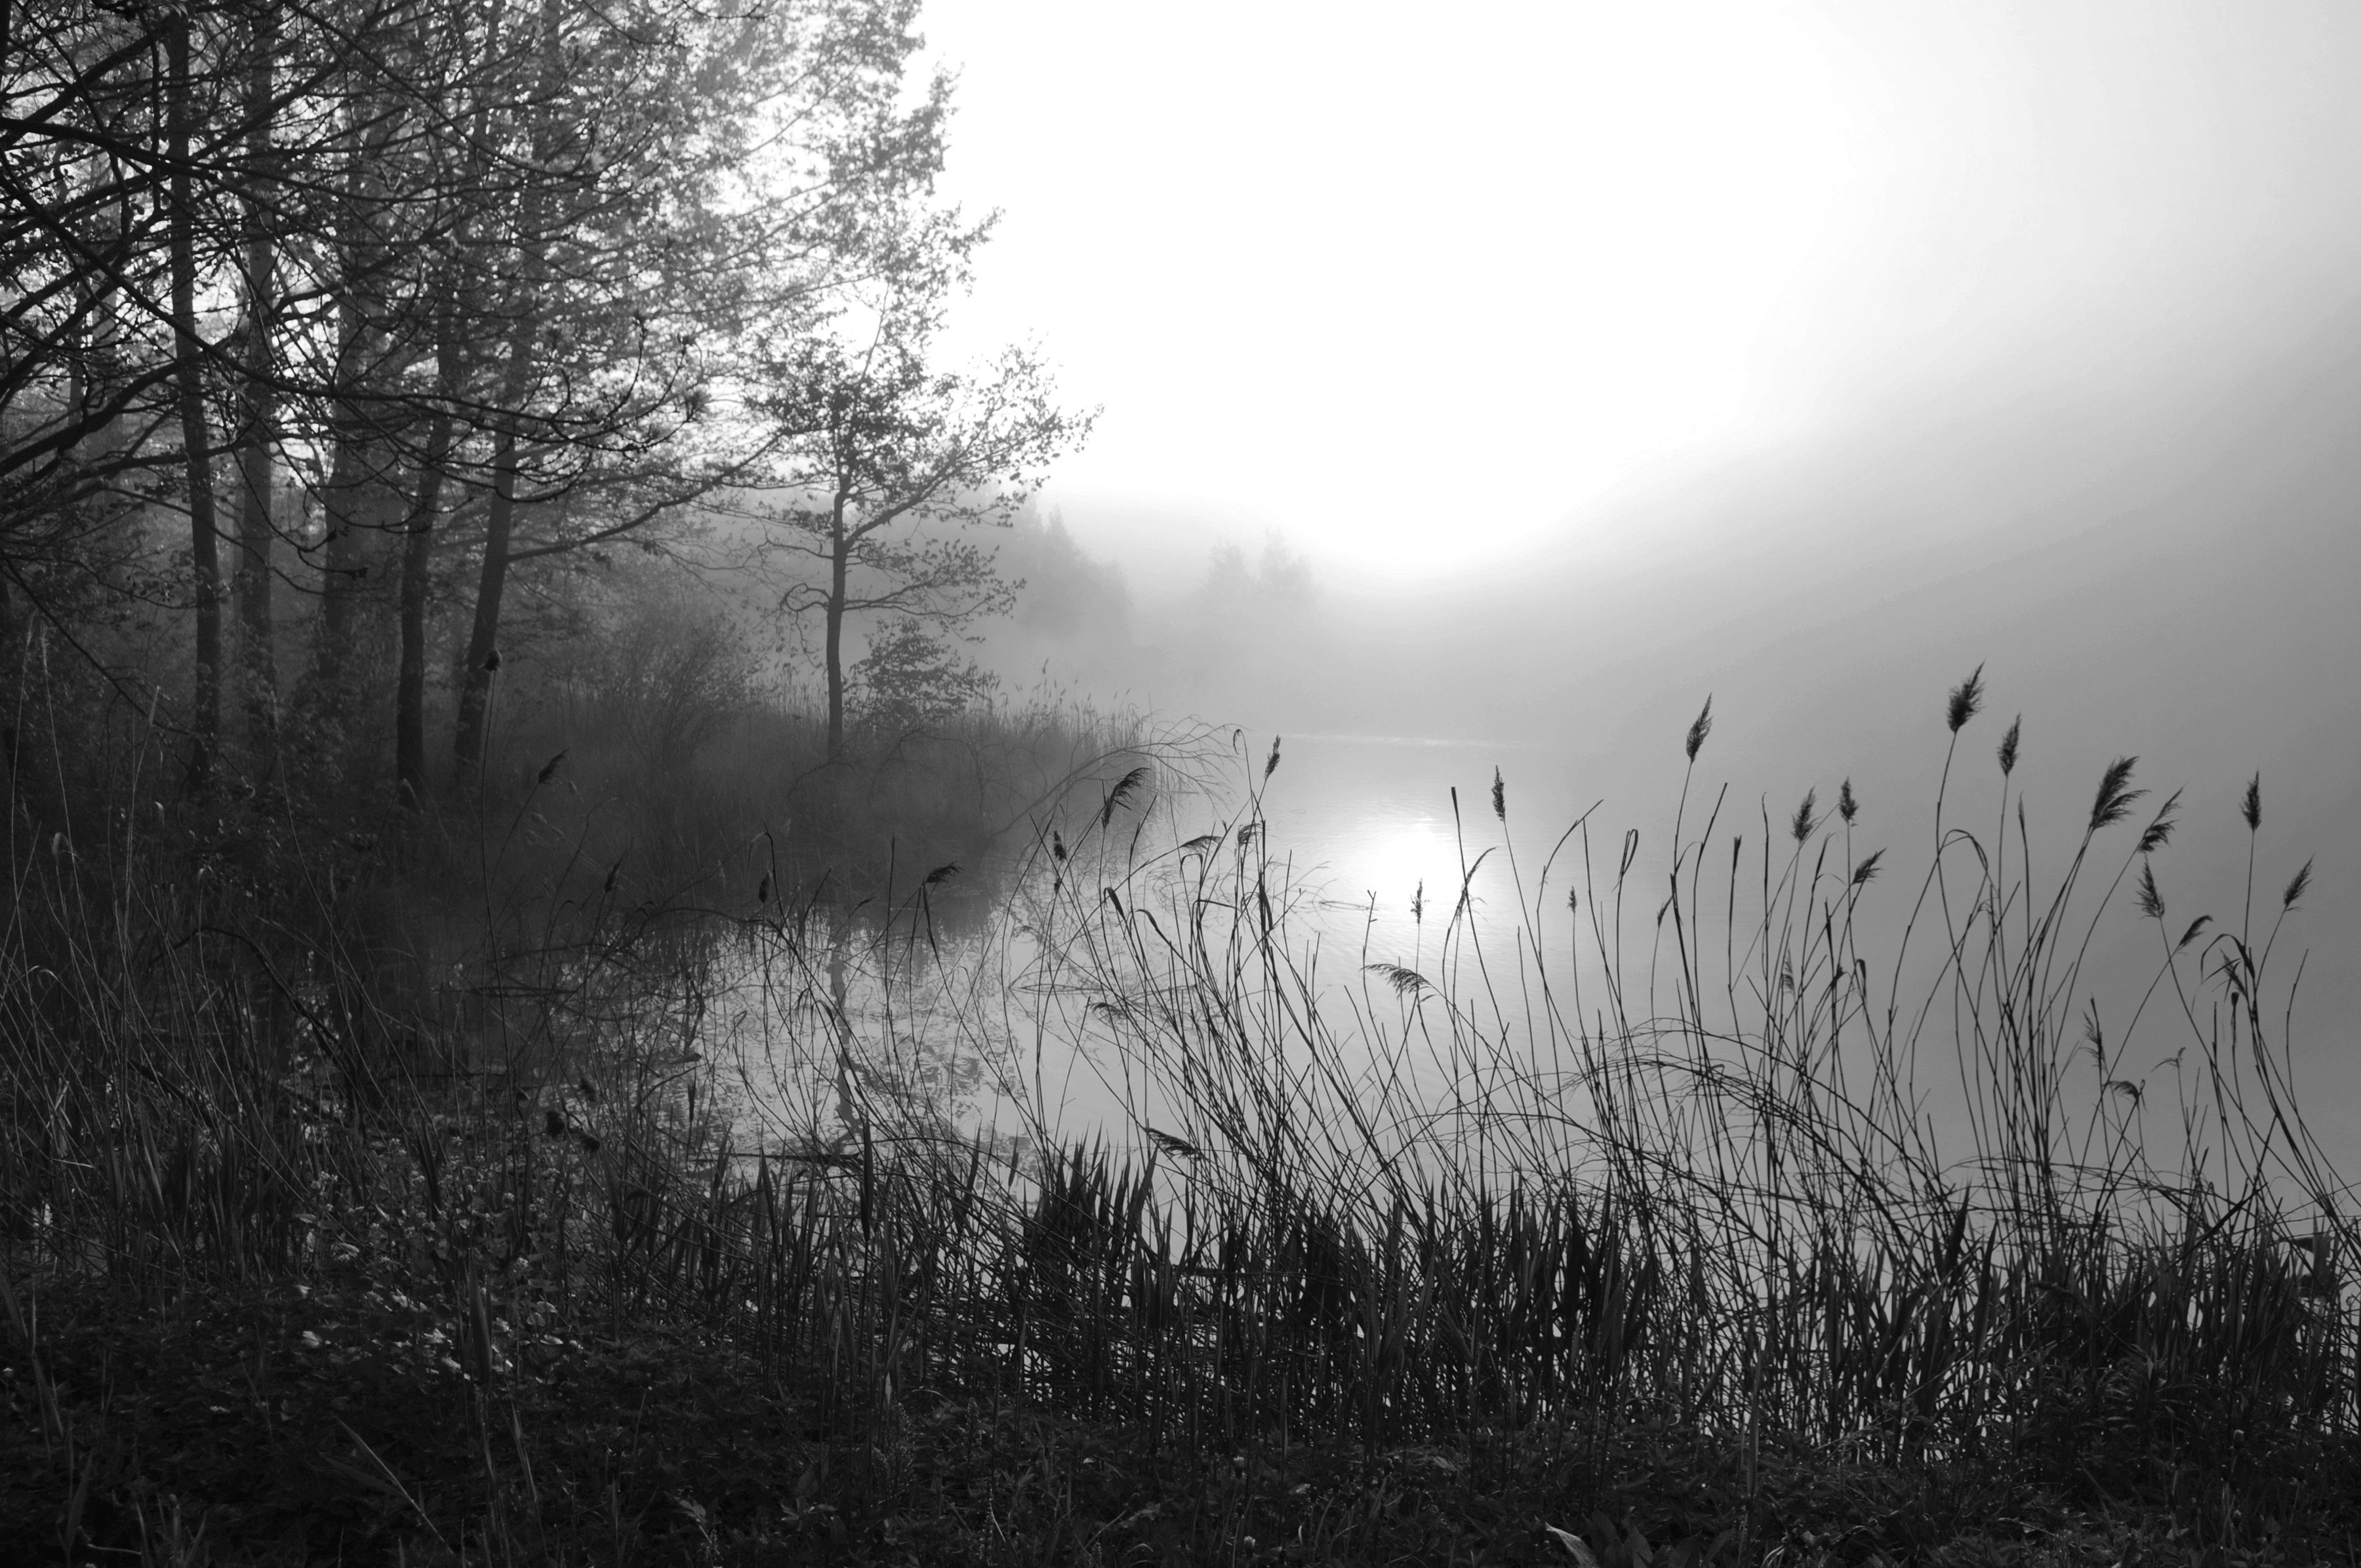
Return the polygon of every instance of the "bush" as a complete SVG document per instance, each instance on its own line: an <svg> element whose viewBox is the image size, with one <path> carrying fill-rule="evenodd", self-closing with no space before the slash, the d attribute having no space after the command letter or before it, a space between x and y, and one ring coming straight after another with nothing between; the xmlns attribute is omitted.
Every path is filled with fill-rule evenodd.
<svg viewBox="0 0 2361 1568"><path fill-rule="evenodd" d="M933 726L988 703L999 685L998 677L983 670L972 659L961 659L946 640L910 618L898 618L872 634L865 656L852 666L848 676L850 707L856 718L864 725L891 734Z"/></svg>

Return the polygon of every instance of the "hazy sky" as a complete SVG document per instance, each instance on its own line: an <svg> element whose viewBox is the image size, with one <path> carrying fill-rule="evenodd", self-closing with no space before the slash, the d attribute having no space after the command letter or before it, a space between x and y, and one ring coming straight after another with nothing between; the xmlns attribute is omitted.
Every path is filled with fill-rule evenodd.
<svg viewBox="0 0 2361 1568"><path fill-rule="evenodd" d="M936 54L961 71L950 191L972 208L1005 212L962 323L974 343L1031 337L1060 366L1072 398L1106 406L1092 446L1060 469L1068 509L1256 535L1277 526L1331 574L1411 574L1542 543L1616 546L1623 501L1731 456L1829 439L1903 401L1980 389L1992 402L2110 382L2130 395L2260 331L2286 333L2354 269L2361 169L2361 5L2279 0L1773 4L1338 5L1212 0L1181 8L1064 0L931 0L922 23Z"/></svg>

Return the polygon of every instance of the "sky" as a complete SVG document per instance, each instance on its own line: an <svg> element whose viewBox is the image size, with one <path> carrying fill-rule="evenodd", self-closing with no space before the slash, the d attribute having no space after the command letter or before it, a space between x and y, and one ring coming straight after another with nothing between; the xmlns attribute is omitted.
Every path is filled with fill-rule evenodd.
<svg viewBox="0 0 2361 1568"><path fill-rule="evenodd" d="M1338 579L1433 576L1578 543L1598 554L1642 543L1619 521L1630 503L1719 465L1836 438L1895 404L1980 389L1993 402L2111 385L2132 394L2232 343L2299 326L2305 308L2346 291L2361 237L2348 193L2361 184L2361 7L2279 0L1921 4L1478 4L1451 7L1214 1L1181 8L1057 0L933 0L921 21L935 59L960 72L948 194L1003 218L959 322L964 343L1037 342L1076 401L1105 410L1089 448L1061 465L1052 499L1132 532L1127 547L1279 531Z"/></svg>

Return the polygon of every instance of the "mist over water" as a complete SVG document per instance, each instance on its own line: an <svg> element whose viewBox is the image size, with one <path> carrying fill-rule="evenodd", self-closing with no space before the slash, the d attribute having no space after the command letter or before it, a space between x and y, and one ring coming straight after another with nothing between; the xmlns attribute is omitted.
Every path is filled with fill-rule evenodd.
<svg viewBox="0 0 2361 1568"><path fill-rule="evenodd" d="M2305 1114L2348 1170L2361 1166L2361 906L2351 845L2361 798L2361 622L2349 603L2361 569L2357 313L2323 304L2322 322L2212 338L2079 378L2020 385L2004 371L1899 398L1775 449L1708 462L1571 520L1552 545L1489 558L1455 554L1447 499L1437 500L1433 574L1408 583L1375 579L1337 549L1301 557L1209 521L1191 541L1232 539L1236 558L1177 571L1169 523L1148 539L1120 507L1066 501L1061 517L1079 551L1122 570L1128 614L1069 641L1034 643L1035 668L1103 699L1241 728L1247 753L1285 737L1264 801L1273 849L1328 900L1330 943L1367 941L1370 957L1408 963L1422 935L1411 901L1448 915L1461 866L1500 839L1488 794L1497 767L1527 873L1581 811L1607 843L1637 828L1661 865L1682 783L1681 736L1709 694L1717 724L1698 761L1692 809L1722 802L1712 858L1727 864L1730 835L1777 837L1808 788L1826 815L1846 779L1863 803L1853 843L1889 851L1867 911L1902 919L1933 852L1946 691L1982 665L1989 705L1960 735L1945 820L1992 842L2000 827L1999 738L2022 715L2017 786L2042 886L2069 859L2108 762L2135 755L2143 813L2182 790L2184 826L2153 864L2174 931L2201 913L2238 929L2247 897L2247 835L2237 805L2250 778L2262 781L2252 918L2267 925L2299 867L2317 863L2274 964L2303 958L2290 1033ZM2180 1039L2147 989L2161 952L2125 883L2095 930L2088 984L2112 1028L2140 1016L2125 1071L2164 1073ZM1477 880L1479 918L1513 915L1493 865ZM2099 846L2110 867L2129 853L2136 827L2116 828Z"/></svg>

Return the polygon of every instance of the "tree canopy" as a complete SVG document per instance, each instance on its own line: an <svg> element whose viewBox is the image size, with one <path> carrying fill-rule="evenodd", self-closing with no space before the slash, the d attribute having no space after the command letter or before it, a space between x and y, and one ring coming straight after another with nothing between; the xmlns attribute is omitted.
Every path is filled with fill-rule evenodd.
<svg viewBox="0 0 2361 1568"><path fill-rule="evenodd" d="M15 659L30 626L44 625L188 740L191 783L201 789L225 745L258 776L272 772L283 714L302 710L305 734L385 735L403 800L426 798L429 695L448 676L451 761L463 782L480 758L515 584L626 541L664 539L733 488L827 497L782 518L807 543L822 514L843 525L856 582L834 602L947 624L997 603L987 552L892 526L1000 516L1015 483L1080 428L1049 403L1038 366L1019 354L979 377L949 376L930 361L932 330L985 230L938 199L950 82L921 71L912 0L798 0L720 11L682 0L272 0L147 9L67 0L0 13L0 626ZM887 322L857 353L849 321ZM879 316L877 299L920 303Z"/></svg>

